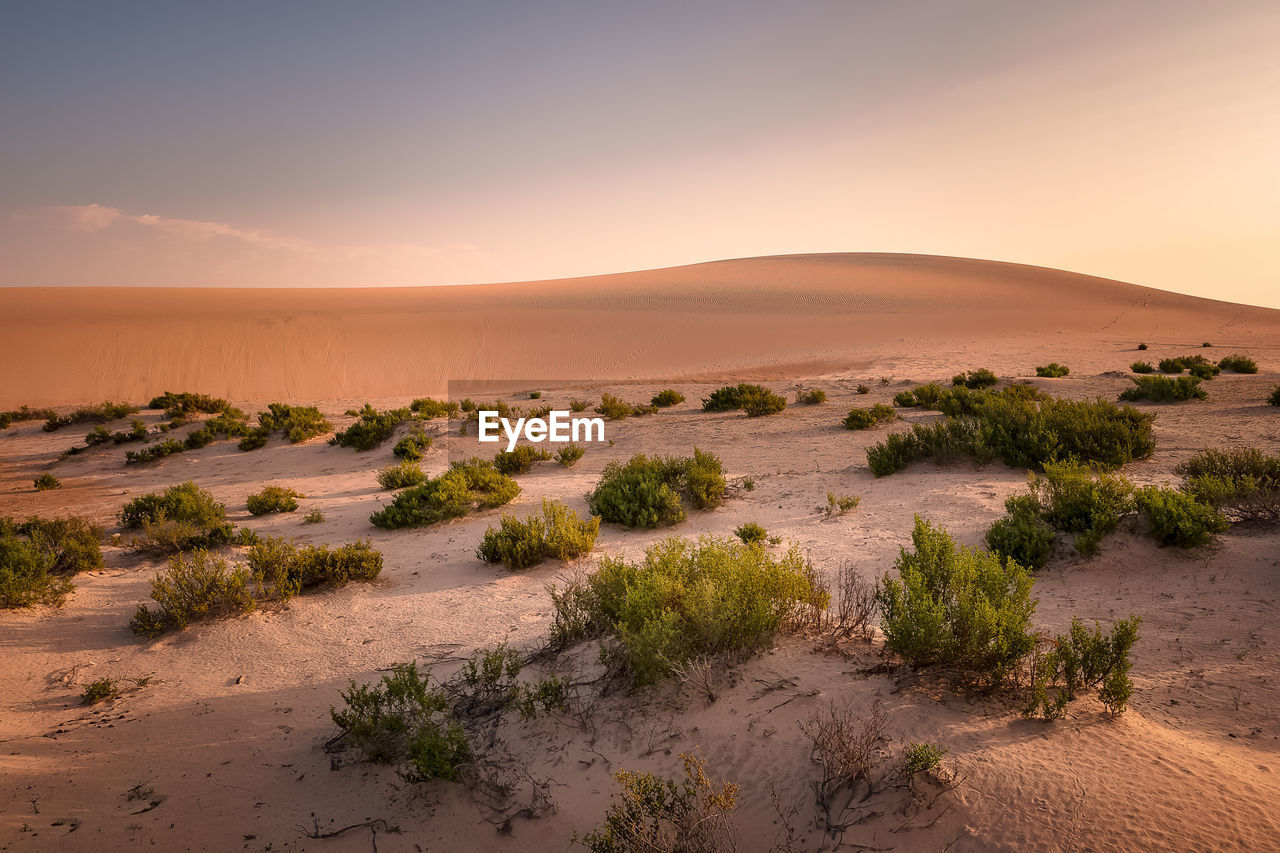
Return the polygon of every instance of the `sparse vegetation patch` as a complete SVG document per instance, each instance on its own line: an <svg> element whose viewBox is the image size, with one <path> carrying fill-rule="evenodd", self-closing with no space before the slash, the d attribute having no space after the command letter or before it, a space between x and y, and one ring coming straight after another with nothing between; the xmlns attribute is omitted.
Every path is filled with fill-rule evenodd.
<svg viewBox="0 0 1280 853"><path fill-rule="evenodd" d="M294 512L298 507L298 499L306 496L291 488L274 485L268 485L259 492L249 495L246 501L246 507L250 514L256 516L272 513Z"/></svg>
<svg viewBox="0 0 1280 853"><path fill-rule="evenodd" d="M391 504L370 516L370 520L375 526L385 529L424 526L463 516L473 511L501 506L512 500L520 491L519 485L510 477L498 471L490 461L477 458L456 462L444 474L399 492Z"/></svg>
<svg viewBox="0 0 1280 853"><path fill-rule="evenodd" d="M1053 378L1058 378L1066 376L1070 373L1069 368L1065 365L1054 362L1049 363L1051 364L1036 367L1036 373L1038 377Z"/></svg>
<svg viewBox="0 0 1280 853"><path fill-rule="evenodd" d="M563 503L544 500L542 506L542 516L531 516L523 521L511 515L504 515L498 528L489 528L476 553L479 558L490 563L501 563L513 570L522 570L552 558L566 561L579 557L591 551L599 530L600 518L583 519Z"/></svg>
<svg viewBox="0 0 1280 853"><path fill-rule="evenodd" d="M231 541L233 526L225 520L225 507L192 481L170 487L160 494L148 494L129 501L120 511L118 517L122 528L140 532L131 542L135 549L160 553L169 553L189 548L214 548Z"/></svg>
<svg viewBox="0 0 1280 853"><path fill-rule="evenodd" d="M600 480L588 499L591 512L607 522L622 524L629 527L653 527L678 523L685 518L685 502L697 509L712 509L722 502L726 484L719 458L695 448L693 456L689 458L635 456L626 463L612 462L605 467Z"/></svg>

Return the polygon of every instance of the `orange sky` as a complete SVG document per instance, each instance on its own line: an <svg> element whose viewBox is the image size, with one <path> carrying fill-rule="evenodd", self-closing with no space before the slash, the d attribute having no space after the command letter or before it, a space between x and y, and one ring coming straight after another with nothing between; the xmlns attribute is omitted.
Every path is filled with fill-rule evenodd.
<svg viewBox="0 0 1280 853"><path fill-rule="evenodd" d="M1079 4L806 2L656 3L627 11L564 1L528 9L484 3L442 6L386 3L363 9L229 3L215 11L160 4L13 4L0 13L0 105L7 122L0 148L0 284L403 285L534 279L665 266L721 258L810 251L918 252L988 258L1057 267L1211 297L1280 307L1280 3Z"/></svg>

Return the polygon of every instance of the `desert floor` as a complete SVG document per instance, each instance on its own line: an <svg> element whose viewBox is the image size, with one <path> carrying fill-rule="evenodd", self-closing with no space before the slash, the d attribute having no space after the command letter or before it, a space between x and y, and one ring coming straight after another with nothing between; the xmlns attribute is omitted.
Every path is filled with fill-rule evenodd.
<svg viewBox="0 0 1280 853"><path fill-rule="evenodd" d="M714 702L676 685L611 695L593 709L589 726L562 715L515 723L503 738L548 787L554 811L498 832L462 784L404 784L391 769L324 752L336 730L328 715L349 679L370 680L391 663L416 659L446 677L475 649L501 642L532 648L546 635L551 608L546 585L605 554L635 557L664 536L726 535L751 520L800 547L824 573L848 562L869 579L890 571L918 513L977 545L1009 495L1025 491L1026 472L1003 467L913 465L890 478L872 478L863 451L890 430L938 415L911 409L888 428L851 433L839 423L850 407L888 401L902 388L980 366L1068 397L1116 399L1140 339L1152 344L1144 360L1193 352L1248 352L1263 366L1258 376L1221 375L1207 384L1209 401L1154 406L1157 453L1123 470L1134 483L1174 483L1176 464L1201 448L1249 446L1280 453L1280 410L1262 402L1280 380L1280 314L1083 279L1074 295L1029 295L1006 283L927 310L869 305L865 317L841 303L768 307L712 325L719 302L665 308L660 297L607 311L633 319L614 342L594 328L583 340L597 362L521 363L493 336L491 376L530 378L503 398L523 405L532 386L554 407L609 391L636 402L672 386L689 400L650 417L614 422L572 470L548 462L517 478L523 492L507 507L420 530L377 531L367 517L389 498L373 475L391 460L391 442L363 454L316 440L243 453L226 441L147 465L124 467L124 447L96 448L54 464L89 428L44 433L35 421L0 432L0 516L83 514L115 531L115 513L129 498L192 479L226 503L231 521L261 533L334 544L368 537L386 558L382 578L146 641L127 628L162 562L105 545L107 570L80 576L62 607L0 613L0 850L437 850L563 850L600 823L621 768L679 775L680 753L700 749L713 776L739 783L738 849L766 850L786 837L772 791L798 830L792 849L834 849L836 841L813 828L815 764L797 724L831 702L887 710L894 738L944 744L963 781L948 793L889 790L869 799L842 840L850 850L1265 850L1280 841L1280 529L1238 525L1205 550L1160 549L1138 531L1121 528L1088 560L1063 552L1036 575L1037 627L1062 632L1074 615L1109 622L1135 613L1143 618L1130 712L1111 720L1094 697L1079 700L1059 722L1024 720L1010 702L962 695L937 675L884 665L878 640L824 653L803 638L790 638L728 673ZM643 532L604 525L594 554L573 568L550 562L517 574L479 561L473 550L504 512L524 516L552 497L586 514L585 497L607 462L640 453L688 454L694 446L720 455L732 487L725 505L671 528ZM361 376L378 368L411 370L389 353L333 380L341 390L307 396L324 378L323 360L302 380L282 369L239 394L213 364L162 377L162 365L132 385L87 364L33 373L15 361L6 368L3 406L146 398L167 388L223 394L250 413L272 399L317 404L339 428L352 421L341 412L368 400L384 408L439 389L360 395ZM724 377L759 378L790 399L798 387L822 387L829 401L764 418L701 412L698 401ZM424 469L439 474L452 458L495 452L439 420ZM251 518L244 498L265 483L287 484L308 495L297 513ZM88 347L140 348L160 366L169 343L112 325L108 311ZM83 685L101 676L152 679L106 705L80 706ZM673 361L645 369L632 347L646 325L669 337ZM855 512L829 519L819 510L829 491L862 496ZM1034 379L1034 366L1055 360L1071 365L1068 379ZM538 328L572 323L556 312L525 310L526 323ZM31 479L49 469L63 481L61 491L36 492ZM323 840L307 836L377 819L386 823ZM552 375L606 378L557 383ZM771 297L725 297L740 306ZM316 508L327 521L301 523Z"/></svg>

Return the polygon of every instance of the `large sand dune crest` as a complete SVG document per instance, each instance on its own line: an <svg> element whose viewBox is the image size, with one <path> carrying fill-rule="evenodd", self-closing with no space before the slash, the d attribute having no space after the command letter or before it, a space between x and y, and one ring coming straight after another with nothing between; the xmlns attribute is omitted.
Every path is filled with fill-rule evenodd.
<svg viewBox="0 0 1280 853"><path fill-rule="evenodd" d="M0 333L7 344L0 390L0 406L65 404L110 398L140 400L167 388L196 390L244 399L382 398L444 391L448 380L513 378L618 380L753 372L769 378L846 372L878 366L886 374L900 358L928 349L942 362L959 359L973 341L994 336L1026 343L1012 351L1034 353L1046 346L1046 328L1078 341L1199 343L1204 334L1240 346L1273 338L1280 325L1280 311L1206 300L1057 270L996 262L920 255L828 254L754 258L564 280L450 287L318 289L151 288L0 288Z"/></svg>

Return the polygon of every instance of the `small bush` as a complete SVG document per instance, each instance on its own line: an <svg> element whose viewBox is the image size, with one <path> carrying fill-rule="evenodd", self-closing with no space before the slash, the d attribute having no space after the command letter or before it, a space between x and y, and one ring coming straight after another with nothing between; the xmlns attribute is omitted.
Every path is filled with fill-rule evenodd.
<svg viewBox="0 0 1280 853"><path fill-rule="evenodd" d="M860 430L872 428L882 423L890 422L897 419L897 414L892 408L883 404L876 404L869 408L852 408L843 421L844 428L852 430Z"/></svg>
<svg viewBox="0 0 1280 853"><path fill-rule="evenodd" d="M424 431L417 429L400 439L393 448L393 455L408 462L417 462L422 459L426 451L432 445L432 438L426 435Z"/></svg>
<svg viewBox="0 0 1280 853"><path fill-rule="evenodd" d="M733 533L744 543L749 545L756 544L764 544L768 539L767 531L759 524L752 522L741 524Z"/></svg>
<svg viewBox="0 0 1280 853"><path fill-rule="evenodd" d="M1219 374L1221 370L1216 364L1194 364L1189 367L1189 373L1194 377L1203 380L1208 380Z"/></svg>
<svg viewBox="0 0 1280 853"><path fill-rule="evenodd" d="M1173 374L1178 374L1183 372L1186 368L1184 361L1179 358L1165 358L1158 361L1158 368L1162 373Z"/></svg>
<svg viewBox="0 0 1280 853"><path fill-rule="evenodd" d="M684 459L635 456L624 465L614 460L605 467L600 480L588 499L591 512L607 522L649 528L677 523L685 518L685 500L696 509L710 509L720 505L726 485L719 457L695 449L693 457Z"/></svg>
<svg viewBox="0 0 1280 853"><path fill-rule="evenodd" d="M751 391L742 397L742 409L748 417L760 417L779 413L786 408L786 398L767 390L761 392Z"/></svg>
<svg viewBox="0 0 1280 853"><path fill-rule="evenodd" d="M1140 374L1151 374L1154 370L1153 366L1148 362L1141 361L1137 361L1131 364L1131 371Z"/></svg>
<svg viewBox="0 0 1280 853"><path fill-rule="evenodd" d="M141 636L154 637L169 630L180 630L192 622L249 612L254 606L250 572L246 567L230 567L226 560L213 556L207 550L199 549L189 555L179 554L173 556L167 569L153 578L151 597L158 605L154 610L141 605L130 623L130 628Z"/></svg>
<svg viewBox="0 0 1280 853"><path fill-rule="evenodd" d="M33 483L36 490L41 491L60 489L62 486L61 482L51 473L45 472L34 479Z"/></svg>
<svg viewBox="0 0 1280 853"><path fill-rule="evenodd" d="M1148 349L1148 345L1145 343L1139 343L1137 347L1138 350L1144 351Z"/></svg>
<svg viewBox="0 0 1280 853"><path fill-rule="evenodd" d="M117 682L109 677L102 677L86 685L80 699L83 705L94 705L102 702L116 699L120 694Z"/></svg>
<svg viewBox="0 0 1280 853"><path fill-rule="evenodd" d="M509 476L526 473L531 470L535 462L548 460L552 457L549 451L529 445L519 445L512 451L499 451L494 457L494 466L499 473Z"/></svg>
<svg viewBox="0 0 1280 853"><path fill-rule="evenodd" d="M148 402L149 409L164 409L166 418L185 420L198 413L215 414L233 409L225 399L217 398L204 394L186 392L176 393L167 391Z"/></svg>
<svg viewBox="0 0 1280 853"><path fill-rule="evenodd" d="M729 411L742 409L752 416L759 416L777 413L783 410L786 404L785 399L762 386L745 383L741 383L735 386L725 386L716 390L707 398L703 399L703 410L711 412Z"/></svg>
<svg viewBox="0 0 1280 853"><path fill-rule="evenodd" d="M591 406L591 402L574 399L570 401L570 410L574 413L581 413Z"/></svg>
<svg viewBox="0 0 1280 853"><path fill-rule="evenodd" d="M859 505L861 498L855 495L837 495L833 492L827 492L827 504L823 509L827 517L843 515L853 510Z"/></svg>
<svg viewBox="0 0 1280 853"><path fill-rule="evenodd" d="M1154 402L1179 401L1194 399L1207 399L1207 394L1200 386L1200 378L1196 377L1181 376L1172 379L1165 376L1151 375L1131 379L1136 387L1127 389L1121 393L1120 399L1127 401L1149 400Z"/></svg>
<svg viewBox="0 0 1280 853"><path fill-rule="evenodd" d="M600 404L595 408L595 412L602 415L611 420L618 420L633 416L639 416L655 413L659 408L656 404L647 406L625 402L611 394L606 393L602 395Z"/></svg>
<svg viewBox="0 0 1280 853"><path fill-rule="evenodd" d="M435 778L457 781L463 765L471 761L471 751L462 727L448 711L449 701L443 690L429 688L430 674L420 674L414 662L396 665L376 683L359 685L352 679L347 691L340 694L346 706L341 710L331 709L331 717L349 743L363 754L366 759L378 763L403 765L400 774L408 781L417 782Z"/></svg>
<svg viewBox="0 0 1280 853"><path fill-rule="evenodd" d="M119 512L119 522L124 529L141 531L141 537L135 539L132 544L137 549L163 553L178 551L188 548L212 548L230 542L233 526L225 520L225 507L192 481L167 488L162 494L149 494L132 499Z"/></svg>
<svg viewBox="0 0 1280 853"><path fill-rule="evenodd" d="M608 654L626 666L637 684L652 683L668 676L673 666L706 655L756 651L769 645L778 631L792 622L800 609L827 606L815 587L815 574L795 547L779 559L767 550L727 539L704 537L695 542L672 538L650 547L641 563L635 564L613 557L602 557L600 571L552 597L556 611L552 638L562 643L594 635L608 635L612 640Z"/></svg>
<svg viewBox="0 0 1280 853"><path fill-rule="evenodd" d="M714 785L706 775L704 762L700 757L682 753L685 778L680 782L651 774L623 770L613 775L623 792L612 799L603 825L578 841L592 853L718 853L735 849L730 815L736 807L737 785L725 782Z"/></svg>
<svg viewBox="0 0 1280 853"><path fill-rule="evenodd" d="M1014 496L1006 500L1006 516L996 521L987 532L986 541L990 550L1004 560L1012 560L1022 566L1035 570L1042 568L1048 561L1056 535L1054 528L1040 517L1038 501L1032 496Z"/></svg>
<svg viewBox="0 0 1280 853"><path fill-rule="evenodd" d="M448 471L440 476L399 492L391 504L370 516L370 520L375 526L385 529L424 526L463 516L475 510L491 508L506 504L519 494L520 487L514 480L498 471L490 461L474 458L453 463Z"/></svg>
<svg viewBox="0 0 1280 853"><path fill-rule="evenodd" d="M1210 342L1206 341L1207 342L1203 342L1201 346L1205 348L1208 348L1213 346L1214 345Z"/></svg>
<svg viewBox="0 0 1280 853"><path fill-rule="evenodd" d="M1224 514L1212 506L1201 502L1191 495L1174 489L1150 486L1139 489L1135 494L1135 506L1147 519L1151 534L1161 545L1175 545L1185 548L1203 546L1213 541L1218 534L1228 529L1230 523Z"/></svg>
<svg viewBox="0 0 1280 853"><path fill-rule="evenodd" d="M84 423L104 423L123 418L138 412L140 407L128 404L107 401L100 404L81 407L66 415L59 416L51 411L46 412L47 418L43 431L52 432L64 427Z"/></svg>
<svg viewBox="0 0 1280 853"><path fill-rule="evenodd" d="M652 405L660 407L668 407L676 405L685 401L685 396L672 389L664 389L654 396L651 400Z"/></svg>
<svg viewBox="0 0 1280 853"><path fill-rule="evenodd" d="M170 439L166 439L157 444L140 451L126 451L126 464L141 464L161 459L173 454L185 452L188 448L184 443Z"/></svg>
<svg viewBox="0 0 1280 853"><path fill-rule="evenodd" d="M1052 642L1050 650L1035 662L1031 692L1031 701L1024 711L1025 716L1041 715L1047 719L1057 718L1064 713L1067 702L1076 698L1082 691L1098 687L1101 700L1112 715L1122 714L1132 693L1132 682L1127 675L1131 668L1130 651L1138 639L1139 616L1114 623L1109 634L1104 634L1096 622L1093 632L1089 631L1078 618L1074 618L1068 634L1059 636Z"/></svg>
<svg viewBox="0 0 1280 853"><path fill-rule="evenodd" d="M1123 516L1131 510L1133 487L1122 475L1109 473L1098 467L1068 461L1045 464L1043 475L1030 475L1031 491L1039 508L1040 517L1057 529L1076 534L1074 542L1076 550L1082 554L1092 554L1103 537L1115 530Z"/></svg>
<svg viewBox="0 0 1280 853"><path fill-rule="evenodd" d="M427 476L417 461L405 461L400 463L387 466L379 470L377 474L377 480L382 490L396 490L418 485L427 480Z"/></svg>
<svg viewBox="0 0 1280 853"><path fill-rule="evenodd" d="M955 375L952 380L953 386L963 386L970 389L981 389L996 385L999 381L998 377L991 371L985 368Z"/></svg>
<svg viewBox="0 0 1280 853"><path fill-rule="evenodd" d="M942 760L949 750L938 745L926 742L912 742L908 743L903 754L903 771L908 777L918 773L935 773L940 769Z"/></svg>
<svg viewBox="0 0 1280 853"><path fill-rule="evenodd" d="M821 404L826 402L827 396L825 390L814 388L797 391L796 398L797 404L812 405Z"/></svg>
<svg viewBox="0 0 1280 853"><path fill-rule="evenodd" d="M933 409L946 391L937 383L929 383L909 390L905 390L896 394L893 400L893 404L898 407L918 407L928 409Z"/></svg>
<svg viewBox="0 0 1280 853"><path fill-rule="evenodd" d="M99 541L103 532L100 528L80 518L43 519L37 517L18 524L7 518L0 518L0 608L26 607L39 603L59 604L73 588L70 576L82 571L102 569L103 563Z"/></svg>
<svg viewBox="0 0 1280 853"><path fill-rule="evenodd" d="M409 409L421 418L429 420L442 417L449 418L456 417L460 407L458 403L441 401L431 398L420 398L412 401Z"/></svg>
<svg viewBox="0 0 1280 853"><path fill-rule="evenodd" d="M1068 375L1070 371L1068 367L1053 361L1051 364L1036 367L1036 373L1038 377L1053 378L1060 378Z"/></svg>
<svg viewBox="0 0 1280 853"><path fill-rule="evenodd" d="M1276 406L1280 406L1280 386L1277 386L1268 397L1266 401L1268 405Z"/></svg>
<svg viewBox="0 0 1280 853"><path fill-rule="evenodd" d="M325 515L319 510L312 510L305 515L303 519L304 523L311 524L321 523L325 521Z"/></svg>
<svg viewBox="0 0 1280 853"><path fill-rule="evenodd" d="M249 444L254 444L260 439L264 445L267 437L274 432L280 432L291 444L298 444L331 431L334 427L315 406L292 406L280 403L271 403L266 411L258 413L259 428L251 434L255 437ZM243 441L241 449L254 449L245 446Z"/></svg>
<svg viewBox="0 0 1280 853"><path fill-rule="evenodd" d="M256 516L272 513L294 512L298 507L298 499L306 496L291 488L273 485L269 485L263 488L260 492L249 495L246 501L246 507L251 515Z"/></svg>
<svg viewBox="0 0 1280 853"><path fill-rule="evenodd" d="M366 404L358 413L359 420L333 436L330 443L335 445L354 448L358 451L367 451L375 448L390 437L397 426L412 417L410 409L404 408L379 411Z"/></svg>
<svg viewBox="0 0 1280 853"><path fill-rule="evenodd" d="M1185 479L1181 488L1200 502L1224 511L1232 518L1243 521L1270 520L1280 519L1280 456L1269 456L1254 448L1225 450L1203 450L1174 469Z"/></svg>
<svg viewBox="0 0 1280 853"><path fill-rule="evenodd" d="M857 394L863 395L867 394L871 391L870 386L864 384L860 384L855 389Z"/></svg>
<svg viewBox="0 0 1280 853"><path fill-rule="evenodd" d="M1243 374L1254 374L1258 373L1258 364L1251 358L1241 354L1232 354L1221 359L1218 363L1218 367L1222 370L1230 371Z"/></svg>
<svg viewBox="0 0 1280 853"><path fill-rule="evenodd" d="M884 577L878 596L887 648L914 666L941 664L967 671L975 680L995 686L1002 685L1035 645L1029 622L1036 603L1029 598L1033 582L1028 570L1012 560L1004 561L989 552L956 545L947 532L917 517L912 537L914 551L902 550L896 564L898 577Z"/></svg>
<svg viewBox="0 0 1280 853"><path fill-rule="evenodd" d="M573 467L582 457L585 453L585 449L581 446L571 443L561 448L555 453L554 458L558 463L567 468Z"/></svg>
<svg viewBox="0 0 1280 853"><path fill-rule="evenodd" d="M253 597L257 601L286 601L303 591L321 586L335 588L357 581L369 582L377 578L383 567L383 556L365 539L333 548L323 545L298 546L279 538L266 538L253 545L249 550L247 564L254 587Z"/></svg>
<svg viewBox="0 0 1280 853"><path fill-rule="evenodd" d="M0 411L0 430L7 429L15 423L36 420L49 420L58 418L56 412L50 409L32 409L23 404L18 410Z"/></svg>
<svg viewBox="0 0 1280 853"><path fill-rule="evenodd" d="M504 515L498 528L489 528L476 554L480 559L490 563L501 563L513 570L521 570L551 558L567 561L591 552L601 524L599 518L582 519L563 503L544 500L542 506L543 517L532 516L522 521L511 515Z"/></svg>
<svg viewBox="0 0 1280 853"><path fill-rule="evenodd" d="M533 391L528 394L529 399L539 399L543 396L541 391Z"/></svg>

